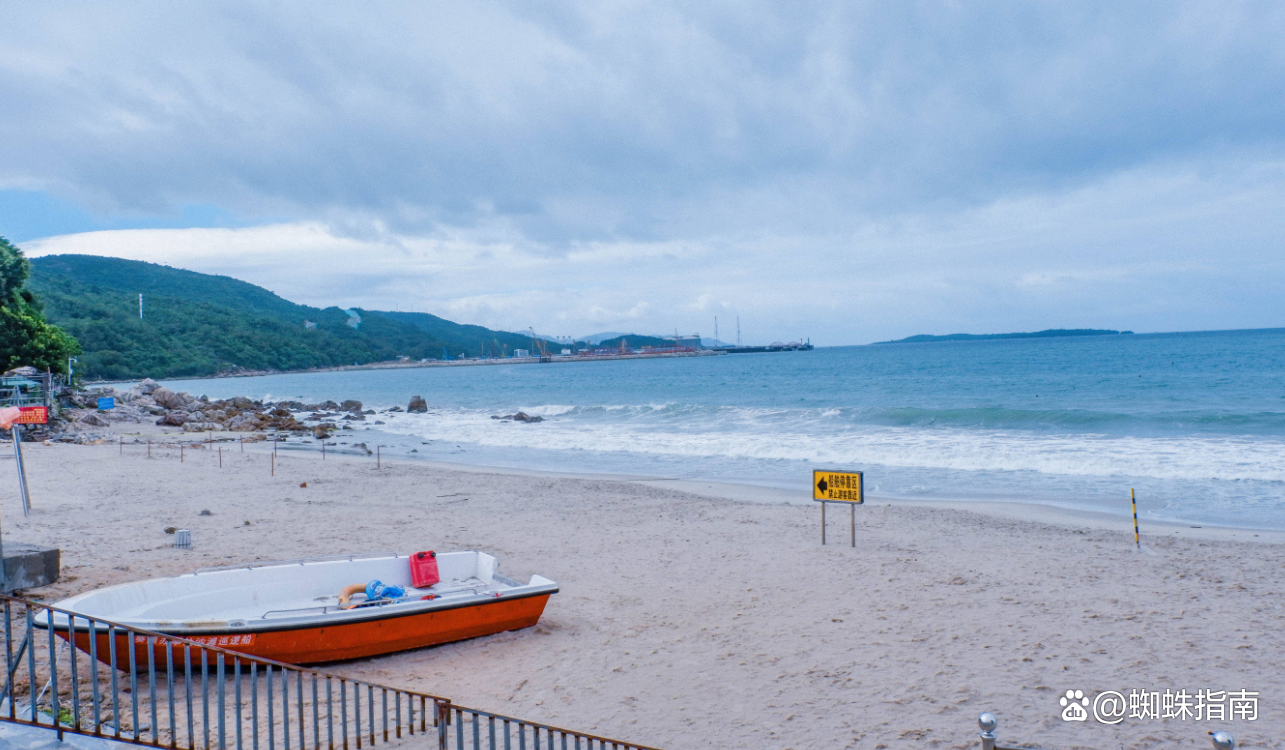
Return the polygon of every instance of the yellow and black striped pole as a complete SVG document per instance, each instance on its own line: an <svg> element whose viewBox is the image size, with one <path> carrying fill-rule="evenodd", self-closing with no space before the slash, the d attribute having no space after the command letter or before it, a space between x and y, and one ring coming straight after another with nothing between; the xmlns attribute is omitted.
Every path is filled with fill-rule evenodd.
<svg viewBox="0 0 1285 750"><path fill-rule="evenodd" d="M1134 489L1131 487L1131 501L1133 514L1133 518L1135 526L1135 543L1140 551L1140 538L1136 505L1136 499Z"/></svg>

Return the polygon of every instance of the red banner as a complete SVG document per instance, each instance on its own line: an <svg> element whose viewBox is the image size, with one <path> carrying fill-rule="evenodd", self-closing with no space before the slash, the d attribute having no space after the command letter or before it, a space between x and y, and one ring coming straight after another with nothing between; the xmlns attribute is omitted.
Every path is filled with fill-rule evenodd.
<svg viewBox="0 0 1285 750"><path fill-rule="evenodd" d="M48 421L48 408L44 406L33 406L31 407L21 407L21 414L15 422L18 424L46 424Z"/></svg>

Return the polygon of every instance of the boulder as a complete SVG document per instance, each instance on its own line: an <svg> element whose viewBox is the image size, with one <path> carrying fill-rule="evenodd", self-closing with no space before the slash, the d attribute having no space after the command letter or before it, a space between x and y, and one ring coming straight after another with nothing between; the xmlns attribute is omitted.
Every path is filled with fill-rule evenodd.
<svg viewBox="0 0 1285 750"><path fill-rule="evenodd" d="M340 404L340 410L356 413L361 413L363 406L362 402L355 400L346 400Z"/></svg>
<svg viewBox="0 0 1285 750"><path fill-rule="evenodd" d="M180 392L176 393L162 386L157 388L151 395L158 405L162 406L168 409L179 409L189 404L192 400L189 394Z"/></svg>
<svg viewBox="0 0 1285 750"><path fill-rule="evenodd" d="M234 417L224 423L225 429L233 431L250 432L259 429L259 421L252 415L242 415Z"/></svg>
<svg viewBox="0 0 1285 750"><path fill-rule="evenodd" d="M283 431L300 432L308 429L292 417L288 417L284 419L277 420L272 423L272 428L278 430Z"/></svg>
<svg viewBox="0 0 1285 750"><path fill-rule="evenodd" d="M105 427L109 426L109 421L95 413L90 413L77 420L81 424L99 427Z"/></svg>
<svg viewBox="0 0 1285 750"><path fill-rule="evenodd" d="M224 426L214 422L196 422L188 421L183 426L183 431L191 433L213 431L224 431Z"/></svg>
<svg viewBox="0 0 1285 750"><path fill-rule="evenodd" d="M517 421L531 423L536 423L544 421L542 416L534 416L528 415L520 411L518 413L502 416L492 416L491 419L502 420Z"/></svg>
<svg viewBox="0 0 1285 750"><path fill-rule="evenodd" d="M233 406L238 409L248 409L254 407L254 402L250 399L242 396L238 396L231 399L230 401Z"/></svg>
<svg viewBox="0 0 1285 750"><path fill-rule="evenodd" d="M395 407L391 407L388 411L391 413L396 412L403 412L402 408L398 406L393 406Z"/></svg>
<svg viewBox="0 0 1285 750"><path fill-rule="evenodd" d="M419 395L414 395L410 401L406 411L410 413L424 413L428 411L428 406L425 400Z"/></svg>
<svg viewBox="0 0 1285 750"><path fill-rule="evenodd" d="M347 415L343 417L344 420L351 421L362 421L367 418L360 412L355 412Z"/></svg>
<svg viewBox="0 0 1285 750"><path fill-rule="evenodd" d="M340 405L331 400L328 400L316 406L316 410L321 411L336 411L340 410Z"/></svg>
<svg viewBox="0 0 1285 750"><path fill-rule="evenodd" d="M187 414L177 411L167 413L155 422L157 425L172 426L183 426L188 420Z"/></svg>
<svg viewBox="0 0 1285 750"><path fill-rule="evenodd" d="M329 437L332 429L333 429L333 425L320 424L312 427L312 433L315 439L323 440Z"/></svg>
<svg viewBox="0 0 1285 750"><path fill-rule="evenodd" d="M199 410L188 413L188 421L202 422L207 421L206 414L202 411Z"/></svg>
<svg viewBox="0 0 1285 750"><path fill-rule="evenodd" d="M135 386L134 390L136 390L143 395L151 395L161 387L158 382L150 378L146 378Z"/></svg>

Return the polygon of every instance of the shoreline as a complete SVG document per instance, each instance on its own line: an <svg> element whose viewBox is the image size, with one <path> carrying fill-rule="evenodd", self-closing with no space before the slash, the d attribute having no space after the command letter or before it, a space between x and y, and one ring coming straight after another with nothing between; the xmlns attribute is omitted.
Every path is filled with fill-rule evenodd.
<svg viewBox="0 0 1285 750"><path fill-rule="evenodd" d="M631 473L587 472L533 469L435 459L390 452L380 460L385 464L403 463L465 473L627 483L681 492L702 497L739 502L814 506L805 485L795 490L759 484L703 479L690 479ZM1067 528L1133 532L1131 515L1068 507L1038 500L936 498L906 498L872 494L867 496L865 507L884 505L950 509L980 514L999 519L1026 521ZM1249 541L1285 545L1285 529L1206 523L1197 524L1179 520L1147 518L1140 523L1144 548L1149 534L1199 539ZM239 433L219 432L213 442L226 442L259 435L266 436L248 447L253 452L271 451L270 433ZM115 432L122 435L153 435L171 437L174 442L197 443L206 441L200 433L167 432L160 427L154 432ZM304 445L283 439L280 451L296 455L319 454L319 447ZM369 459L353 449L335 449L326 454L340 460L363 461ZM355 430L348 438L364 443Z"/></svg>
<svg viewBox="0 0 1285 750"><path fill-rule="evenodd" d="M412 369L446 367L512 365L529 364L563 364L577 362L716 356L728 354L718 350L698 350L690 352L634 352L626 354L580 355L551 355L544 363L539 356L517 358L446 360L433 360L425 362L403 362L399 361L288 370L243 371L205 375L166 377L161 379L172 381L205 380L233 378L377 370ZM140 382L136 377L131 379L87 381L82 382L85 387Z"/></svg>

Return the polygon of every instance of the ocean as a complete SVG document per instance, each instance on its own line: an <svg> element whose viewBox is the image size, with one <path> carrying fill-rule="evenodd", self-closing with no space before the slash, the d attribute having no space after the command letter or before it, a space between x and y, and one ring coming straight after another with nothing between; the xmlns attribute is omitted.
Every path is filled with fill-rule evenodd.
<svg viewBox="0 0 1285 750"><path fill-rule="evenodd" d="M1285 529L1285 329L855 346L780 353L553 364L368 370L166 382L173 388L217 398L244 395L257 399L315 401L358 399L368 408L405 407L412 395L423 395L431 412L372 416L334 438L341 443L364 442L388 455L537 470L702 479L797 489L801 503L807 501L813 468L864 470L868 500L905 498L1028 502L1128 515L1130 487L1137 491L1140 517L1200 524ZM519 410L545 418L536 425L492 419Z"/></svg>

